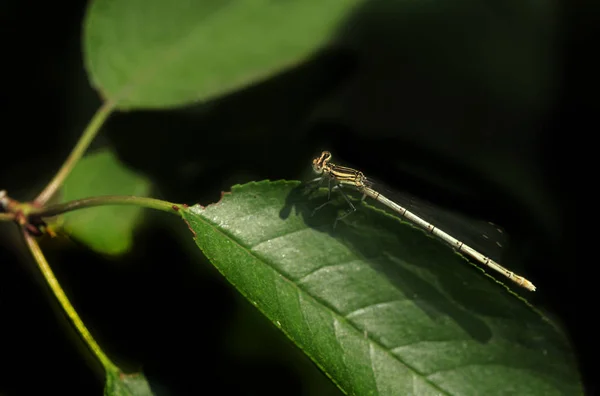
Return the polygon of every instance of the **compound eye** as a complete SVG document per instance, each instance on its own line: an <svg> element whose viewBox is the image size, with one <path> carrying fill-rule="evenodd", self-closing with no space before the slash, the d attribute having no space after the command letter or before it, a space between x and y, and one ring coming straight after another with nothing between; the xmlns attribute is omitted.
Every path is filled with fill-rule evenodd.
<svg viewBox="0 0 600 396"><path fill-rule="evenodd" d="M324 168L329 161L331 157L331 153L327 151L323 151L319 157L314 158L312 163L313 169L316 173L322 173Z"/></svg>

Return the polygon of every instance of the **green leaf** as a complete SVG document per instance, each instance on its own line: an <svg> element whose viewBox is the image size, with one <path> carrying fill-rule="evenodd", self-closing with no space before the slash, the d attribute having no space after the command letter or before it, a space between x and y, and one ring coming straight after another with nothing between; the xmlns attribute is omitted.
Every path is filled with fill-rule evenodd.
<svg viewBox="0 0 600 396"><path fill-rule="evenodd" d="M145 376L141 373L129 374L125 374L118 370L107 370L106 381L104 392L104 396L149 396L153 394Z"/></svg>
<svg viewBox="0 0 600 396"><path fill-rule="evenodd" d="M368 205L359 205L359 210L332 227L337 212L348 207L339 197L311 217L312 210L327 199L323 190L309 200L295 181L253 183L235 187L219 203L205 207L197 205L182 211L200 249L232 284L310 357L345 393L358 395L447 394L467 395L508 394L546 395L582 394L582 388L573 355L564 336L523 299L467 261L447 245L395 217Z"/></svg>
<svg viewBox="0 0 600 396"><path fill-rule="evenodd" d="M61 198L63 202L95 196L110 195L124 195L147 196L150 191L151 185L148 180L125 167L110 150L104 150L86 156L78 163L63 185ZM101 253L113 255L121 254L129 250L132 244L133 232L141 213L141 208L133 206L104 206L71 212L64 215L64 222L62 226L67 233L93 250Z"/></svg>
<svg viewBox="0 0 600 396"><path fill-rule="evenodd" d="M299 62L324 45L341 22L360 0L313 0L259 1L223 0L201 1L177 0L168 1L158 0L98 0L90 3L84 26L84 41L85 61L91 81L107 100L113 100L120 109L172 107L210 98L246 86Z"/></svg>

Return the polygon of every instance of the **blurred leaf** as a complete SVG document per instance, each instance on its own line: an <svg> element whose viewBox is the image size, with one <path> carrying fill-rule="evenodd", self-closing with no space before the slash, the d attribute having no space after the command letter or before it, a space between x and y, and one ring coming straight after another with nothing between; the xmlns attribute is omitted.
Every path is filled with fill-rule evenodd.
<svg viewBox="0 0 600 396"><path fill-rule="evenodd" d="M468 262L451 248L422 231L378 209L365 205L331 229L337 211L348 208L340 197L311 217L312 209L326 200L326 193L320 191L313 200L306 197L296 182L255 182L235 188L218 203L205 207L196 205L182 212L201 250L234 286L308 355L348 394L400 395L405 394L511 394L548 395L581 394L582 388L570 348L563 334L521 298Z"/></svg>
<svg viewBox="0 0 600 396"><path fill-rule="evenodd" d="M87 70L91 81L107 100L114 100L120 109L169 107L207 99L250 84L299 62L324 45L347 14L361 0L330 0L244 1L134 0L124 1L98 0L91 3L85 21L84 46Z"/></svg>
<svg viewBox="0 0 600 396"><path fill-rule="evenodd" d="M145 377L142 373L129 374L125 374L120 371L107 370L106 383L104 391L104 396L149 396L153 394Z"/></svg>
<svg viewBox="0 0 600 396"><path fill-rule="evenodd" d="M111 151L104 150L86 156L77 164L62 187L62 202L94 196L111 195L127 195L146 196L150 193L151 183L143 177L126 168ZM142 209L134 206L106 206L86 209L65 214L62 226L67 233L97 252L114 255L121 254L129 250L132 244L133 231Z"/></svg>

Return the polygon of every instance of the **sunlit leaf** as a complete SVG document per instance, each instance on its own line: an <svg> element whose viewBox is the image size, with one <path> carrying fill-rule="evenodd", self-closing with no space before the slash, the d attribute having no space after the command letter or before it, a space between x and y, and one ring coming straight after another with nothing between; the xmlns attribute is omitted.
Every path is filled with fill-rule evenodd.
<svg viewBox="0 0 600 396"><path fill-rule="evenodd" d="M313 209L327 199L323 192L307 198L295 182L260 182L236 187L218 203L207 207L196 205L182 211L199 248L234 286L307 354L348 394L417 395L435 394L470 395L506 394L549 395L582 394L582 387L570 347L562 333L523 299L467 261L448 246L393 216L367 205L359 205L358 211L340 222L334 230L332 224L338 211L347 208L340 198L311 216Z"/></svg>

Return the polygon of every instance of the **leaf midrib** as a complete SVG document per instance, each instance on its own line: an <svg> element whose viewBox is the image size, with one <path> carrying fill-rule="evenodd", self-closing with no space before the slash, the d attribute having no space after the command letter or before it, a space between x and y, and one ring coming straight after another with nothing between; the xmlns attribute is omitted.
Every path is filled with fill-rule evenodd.
<svg viewBox="0 0 600 396"><path fill-rule="evenodd" d="M217 232L224 236L239 247L254 259L267 265L272 271L280 276L304 295L311 299L328 311L337 319L356 331L359 335L364 333L358 329L343 316L331 309L327 304L317 297L315 297L275 268L269 261L259 257L249 248L242 244L228 232L219 228L217 225L204 217L196 214L197 218ZM443 389L437 384L433 382L425 375L386 348L378 342L370 337L369 332L367 332L367 338L371 344L375 345L386 354L406 367L423 380L434 388L445 394L450 395L447 391ZM203 207L199 205L195 205L186 209L188 214L195 214L189 211L196 206L204 211L212 205ZM283 326L277 326L282 331L292 340L295 340L285 330ZM269 317L260 306L255 305L265 316ZM309 352L301 348L307 355L312 356ZM317 360L313 358L313 362L320 366ZM324 372L328 373L327 369L321 368ZM327 376L337 383L329 374ZM247 298L246 293L239 291ZM295 341L293 342L300 347Z"/></svg>

